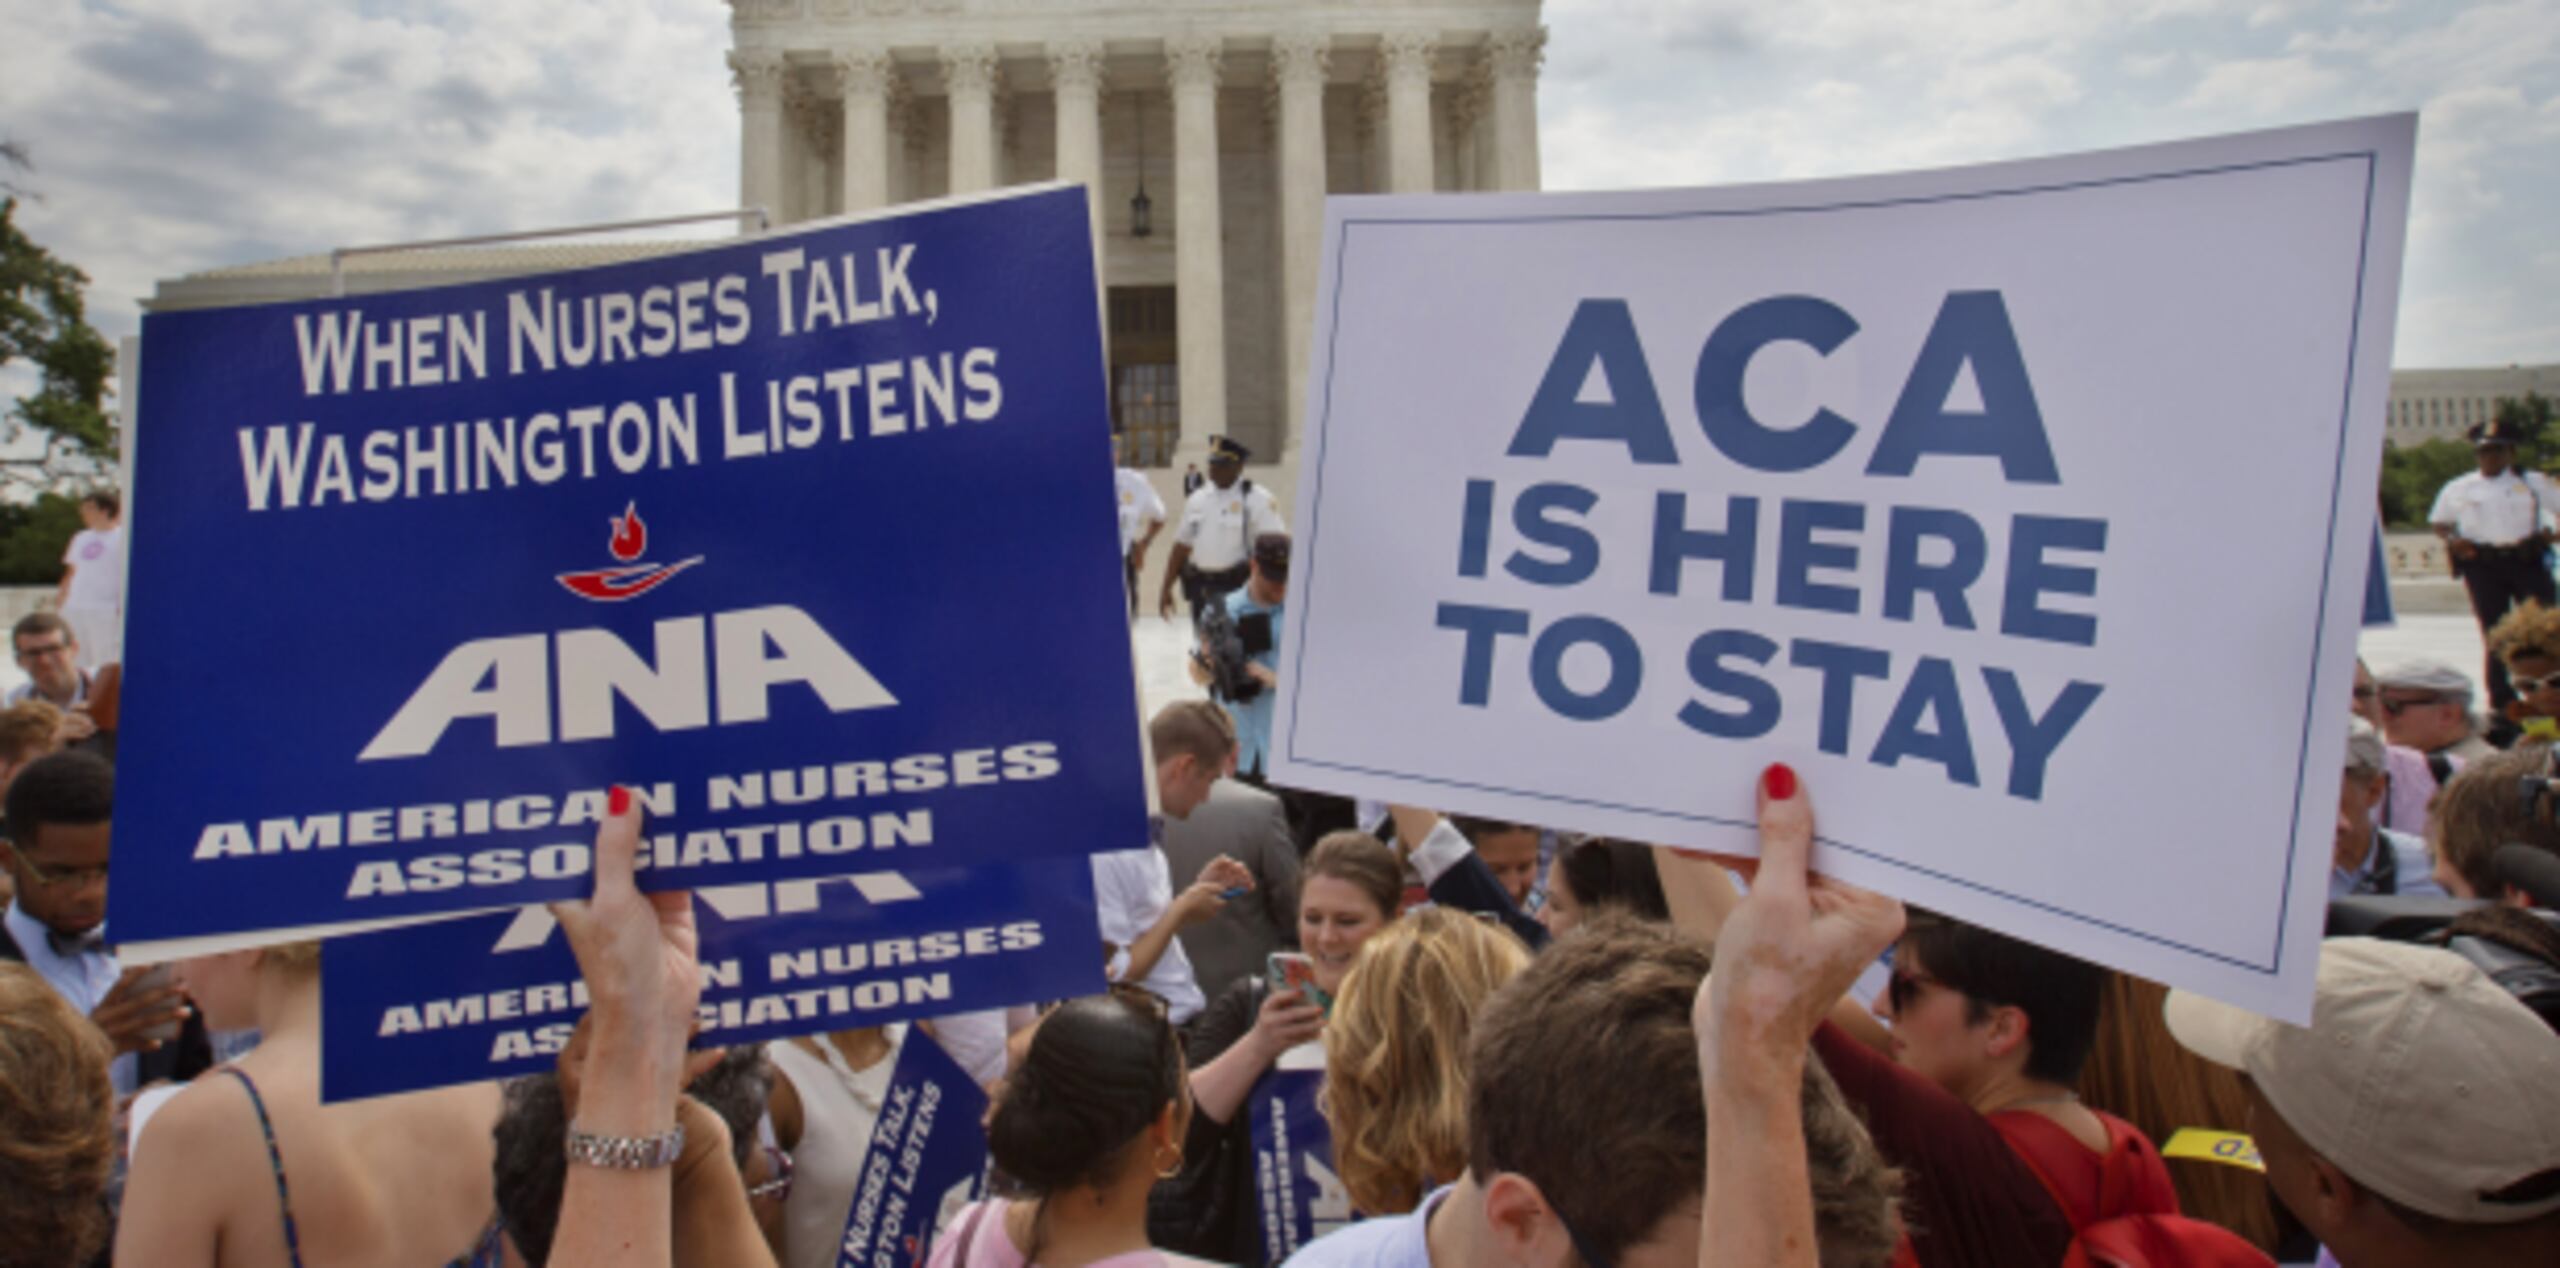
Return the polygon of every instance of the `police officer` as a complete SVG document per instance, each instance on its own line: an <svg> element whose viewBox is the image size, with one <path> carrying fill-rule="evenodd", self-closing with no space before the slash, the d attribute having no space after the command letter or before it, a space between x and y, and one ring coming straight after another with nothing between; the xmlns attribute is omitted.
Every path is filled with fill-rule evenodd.
<svg viewBox="0 0 2560 1268"><path fill-rule="evenodd" d="M2512 467L2517 436L2513 426L2496 422L2472 426L2467 435L2474 445L2479 470L2449 480L2436 498L2428 520L2446 545L2455 573L2463 580L2484 635L2515 605L2529 598L2554 607L2556 585L2545 559L2551 541L2550 516L2560 512L2560 490L2538 472L2517 473ZM2493 717L2502 718L2514 694L2498 656L2489 655L2483 676L2490 689Z"/></svg>
<svg viewBox="0 0 2560 1268"><path fill-rule="evenodd" d="M1186 499L1160 589L1159 614L1169 620L1173 614L1173 590L1178 579L1186 602L1195 608L1203 602L1218 599L1243 586L1249 578L1251 546L1258 536L1287 531L1269 492L1240 477L1250 450L1228 437L1220 436L1210 441L1209 481Z"/></svg>

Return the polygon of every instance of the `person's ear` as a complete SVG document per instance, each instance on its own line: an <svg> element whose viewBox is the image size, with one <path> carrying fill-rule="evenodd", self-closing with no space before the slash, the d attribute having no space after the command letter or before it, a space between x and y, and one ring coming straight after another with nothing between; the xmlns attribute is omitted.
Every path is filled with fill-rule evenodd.
<svg viewBox="0 0 2560 1268"><path fill-rule="evenodd" d="M1483 1187L1483 1208L1493 1247L1507 1264L1539 1264L1570 1262L1571 1241L1561 1222L1533 1182L1515 1173L1501 1172Z"/></svg>
<svg viewBox="0 0 2560 1268"><path fill-rule="evenodd" d="M1986 1027L1984 1045L1986 1054L1995 1059L2004 1058L2024 1046L2029 1037L2030 1024L2027 1014L2019 1007L2003 1005L1994 1008Z"/></svg>
<svg viewBox="0 0 2560 1268"><path fill-rule="evenodd" d="M2305 1152L2309 1183L2303 1196L2315 1206L2315 1212L2297 1212L2307 1225L2320 1230L2334 1230L2345 1226L2370 1201L2363 1190L2339 1168L2321 1155Z"/></svg>
<svg viewBox="0 0 2560 1268"><path fill-rule="evenodd" d="M1169 1099L1150 1127L1151 1142L1159 1148L1180 1148L1184 1135L1183 1111L1187 1098L1178 1097Z"/></svg>

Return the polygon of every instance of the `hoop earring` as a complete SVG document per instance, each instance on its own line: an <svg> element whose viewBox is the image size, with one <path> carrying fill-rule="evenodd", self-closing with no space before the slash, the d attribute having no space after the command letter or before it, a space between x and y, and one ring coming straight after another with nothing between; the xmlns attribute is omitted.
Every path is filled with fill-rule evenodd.
<svg viewBox="0 0 2560 1268"><path fill-rule="evenodd" d="M1169 1165L1157 1161L1155 1174L1158 1179L1169 1179L1179 1174L1183 1166L1184 1160L1181 1147L1172 1145L1173 1160ZM1156 1153L1155 1158L1161 1158L1163 1150L1161 1147Z"/></svg>

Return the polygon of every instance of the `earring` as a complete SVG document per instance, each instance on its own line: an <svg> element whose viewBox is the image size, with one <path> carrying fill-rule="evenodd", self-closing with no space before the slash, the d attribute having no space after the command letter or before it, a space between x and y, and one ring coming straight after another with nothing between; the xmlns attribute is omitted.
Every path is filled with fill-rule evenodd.
<svg viewBox="0 0 2560 1268"><path fill-rule="evenodd" d="M1160 1146L1155 1155L1156 1163L1156 1176L1160 1179L1169 1179L1180 1173L1184 1161L1181 1149L1178 1145L1170 1147L1173 1156L1170 1165L1160 1161L1165 1148Z"/></svg>

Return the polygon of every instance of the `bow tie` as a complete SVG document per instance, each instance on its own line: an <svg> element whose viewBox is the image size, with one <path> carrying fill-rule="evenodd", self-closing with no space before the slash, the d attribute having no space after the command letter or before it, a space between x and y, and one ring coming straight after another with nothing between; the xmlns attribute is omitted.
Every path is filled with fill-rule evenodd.
<svg viewBox="0 0 2560 1268"><path fill-rule="evenodd" d="M106 945L102 926L76 935L67 935L48 929L46 934L49 945L56 955L67 958L74 958L89 954L104 954Z"/></svg>

